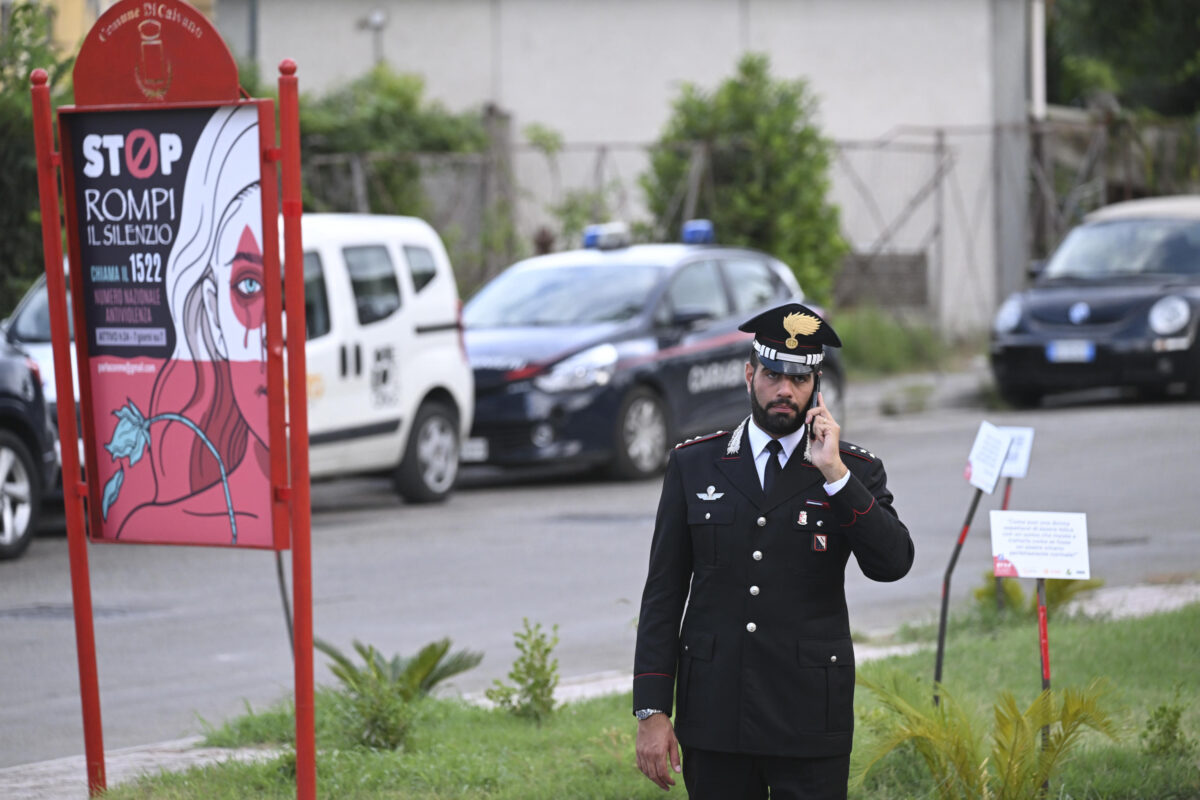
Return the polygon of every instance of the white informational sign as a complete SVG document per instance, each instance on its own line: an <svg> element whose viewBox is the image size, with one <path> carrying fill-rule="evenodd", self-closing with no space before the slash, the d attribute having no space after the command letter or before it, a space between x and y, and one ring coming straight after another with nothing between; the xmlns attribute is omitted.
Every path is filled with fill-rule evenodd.
<svg viewBox="0 0 1200 800"><path fill-rule="evenodd" d="M1034 427L999 426L999 430L1009 435L1011 442L1006 459L1001 470L1001 477L1025 478L1027 474L1030 460L1034 437Z"/></svg>
<svg viewBox="0 0 1200 800"><path fill-rule="evenodd" d="M969 483L979 489L990 494L994 492L998 480L1010 446L1010 437L1000 429L984 420L980 427L968 457L968 463L965 476Z"/></svg>
<svg viewBox="0 0 1200 800"><path fill-rule="evenodd" d="M1000 577L1071 579L1090 579L1086 517L1085 513L1013 511L992 510L990 514L994 575Z"/></svg>

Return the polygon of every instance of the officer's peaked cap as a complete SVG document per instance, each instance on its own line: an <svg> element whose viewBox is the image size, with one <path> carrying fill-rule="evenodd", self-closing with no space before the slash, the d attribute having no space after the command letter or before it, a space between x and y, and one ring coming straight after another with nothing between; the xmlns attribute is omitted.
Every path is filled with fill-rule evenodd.
<svg viewBox="0 0 1200 800"><path fill-rule="evenodd" d="M802 304L792 302L764 311L741 325L738 330L754 334L752 346L762 364L769 370L782 374L798 375L813 372L824 359L824 345L841 347L841 341L831 326L815 312Z"/></svg>

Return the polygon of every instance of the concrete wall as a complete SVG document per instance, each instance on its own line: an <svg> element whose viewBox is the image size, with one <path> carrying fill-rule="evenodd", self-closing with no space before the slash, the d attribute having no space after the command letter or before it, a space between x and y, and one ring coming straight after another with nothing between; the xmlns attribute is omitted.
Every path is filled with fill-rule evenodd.
<svg viewBox="0 0 1200 800"><path fill-rule="evenodd" d="M938 128L951 129L946 138L958 186L947 181L924 200L891 246L928 249L936 314L952 332L982 327L996 304L1002 277L1024 264L1024 171L1020 142L1001 144L991 129L1024 123L1025 0L532 0L258 0L258 57L264 77L271 81L281 58L296 58L303 91L327 90L368 70L377 52L395 69L423 74L429 97L454 110L477 109L490 101L511 114L514 135L534 121L560 132L568 143L646 144L658 136L683 82L712 87L731 74L739 57L747 51L768 52L776 76L807 79L819 102L819 120L828 137L840 141L913 141L932 149ZM869 204L843 171L835 174L834 199L842 205L847 237L858 250L878 241L881 225L902 212L939 163L928 153L924 156L890 154L888 164L875 164ZM550 190L544 167L535 153L516 158L517 182L532 193L521 209L521 225L529 231L544 219L544 198ZM246 23L251 0L217 0L216 20L235 51L250 52ZM633 178L646 162L634 147L609 154L616 173ZM389 18L379 35L358 25L378 8ZM943 236L933 248L927 235L940 216ZM641 201L631 196L626 203L635 214Z"/></svg>

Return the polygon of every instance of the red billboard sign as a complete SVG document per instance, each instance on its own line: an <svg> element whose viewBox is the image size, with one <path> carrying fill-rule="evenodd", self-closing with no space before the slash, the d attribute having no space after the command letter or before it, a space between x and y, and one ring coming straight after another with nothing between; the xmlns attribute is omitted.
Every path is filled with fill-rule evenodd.
<svg viewBox="0 0 1200 800"><path fill-rule="evenodd" d="M305 391L285 393L284 352L290 384L305 386L304 336L283 340L282 292L288 293L288 327L304 332L298 94L295 63L285 59L279 70L281 143L276 143L274 102L249 98L239 89L235 61L209 20L181 0L122 0L103 13L83 42L73 73L76 106L58 109L60 151L56 153L47 72L37 68L30 77L62 453L62 468L89 791L95 797L106 787L86 538L94 541L187 544L282 549L293 546L297 797L315 798L315 774L307 412ZM60 167L67 232L85 472L73 443L77 436L58 185ZM281 216L288 266L281 286L278 220Z"/></svg>
<svg viewBox="0 0 1200 800"><path fill-rule="evenodd" d="M80 105L105 104L139 104L180 100L195 102L235 100L239 95L237 67L232 55L211 22L192 6L177 0L151 0L132 2L126 1L115 5L102 15L86 37L78 56L73 74L75 100Z"/></svg>
<svg viewBox="0 0 1200 800"><path fill-rule="evenodd" d="M286 548L286 519L275 519L270 450L283 442L282 414L270 414L271 406L283 408L283 398L269 391L269 372L283 367L268 360L268 293L279 289L265 274L279 275L274 203L263 203L262 128L272 129L270 103L245 101L230 105L109 111L81 110L60 112L71 249L71 281L76 313L85 450L90 502L91 540Z"/></svg>

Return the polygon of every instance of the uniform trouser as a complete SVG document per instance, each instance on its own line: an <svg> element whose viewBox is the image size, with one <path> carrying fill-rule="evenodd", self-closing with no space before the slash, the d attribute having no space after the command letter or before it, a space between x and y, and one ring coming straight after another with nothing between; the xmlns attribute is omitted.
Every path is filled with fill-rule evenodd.
<svg viewBox="0 0 1200 800"><path fill-rule="evenodd" d="M811 800L846 800L850 755L822 758L770 757L708 751L684 746L682 772L690 800Z"/></svg>

